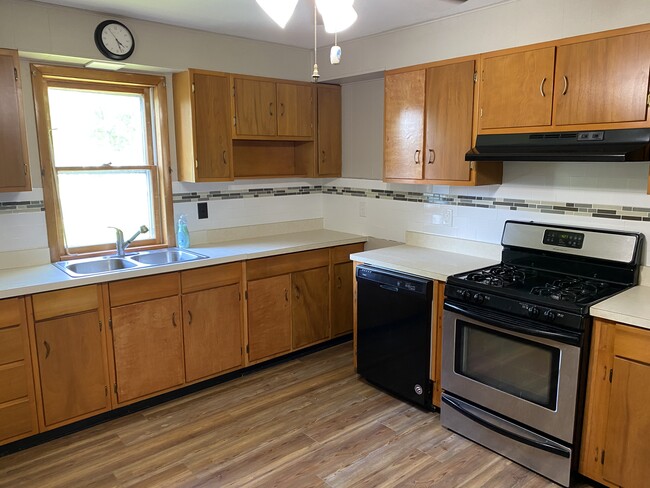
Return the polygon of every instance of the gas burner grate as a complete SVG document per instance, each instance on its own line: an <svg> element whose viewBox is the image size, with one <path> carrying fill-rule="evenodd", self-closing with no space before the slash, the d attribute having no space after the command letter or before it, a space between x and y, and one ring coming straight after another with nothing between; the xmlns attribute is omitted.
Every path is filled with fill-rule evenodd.
<svg viewBox="0 0 650 488"><path fill-rule="evenodd" d="M562 278L541 286L533 287L530 292L531 294L544 297L548 297L554 300L569 302L574 303L580 301L589 300L599 295L608 285L603 282L589 280L585 280L578 278Z"/></svg>
<svg viewBox="0 0 650 488"><path fill-rule="evenodd" d="M466 278L467 280L495 287L505 287L517 284L523 284L531 272L515 266L506 264L500 264L489 268L469 273Z"/></svg>

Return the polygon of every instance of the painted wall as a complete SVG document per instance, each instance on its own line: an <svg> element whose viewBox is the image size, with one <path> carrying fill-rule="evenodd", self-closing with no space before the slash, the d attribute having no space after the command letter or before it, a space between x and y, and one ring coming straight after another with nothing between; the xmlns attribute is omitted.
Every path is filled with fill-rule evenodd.
<svg viewBox="0 0 650 488"><path fill-rule="evenodd" d="M287 221L311 222L321 219L327 228L371 235L378 238L403 241L406 229L498 243L504 219L510 218L639 230L650 236L650 197L645 194L648 164L630 165L505 164L503 185L478 188L383 184L382 180L383 82L382 78L343 84L343 178L334 180L266 180L194 185L174 182L175 213L188 213L191 229L204 238L210 230ZM323 79L341 78L484 51L650 21L650 11L647 0L618 1L614 10L610 1L515 0L504 5L384 35L343 44L343 64L333 68L323 59L319 64ZM138 49L132 60L142 69L164 72L191 67L300 79L310 70L311 52L128 19L135 32ZM73 62L98 56L91 36L95 26L104 16L79 10L49 6L25 0L0 0L0 45L29 53L70 56ZM22 65L30 155L35 191L0 195L0 225L6 238L0 241L0 261L24 264L47 258L44 214L30 207L30 202L42 202L31 88L28 81L28 61ZM196 220L196 199L207 198L211 217L205 220ZM38 250L37 258L30 259L9 251ZM221 196L217 192L243 194ZM194 192L197 198L182 199ZM260 193L257 197L248 194L254 190ZM173 126L171 148L174 154Z"/></svg>

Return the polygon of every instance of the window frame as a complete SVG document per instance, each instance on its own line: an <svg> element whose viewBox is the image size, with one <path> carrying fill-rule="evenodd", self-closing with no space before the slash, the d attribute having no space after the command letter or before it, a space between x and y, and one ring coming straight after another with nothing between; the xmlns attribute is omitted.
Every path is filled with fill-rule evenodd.
<svg viewBox="0 0 650 488"><path fill-rule="evenodd" d="M65 242L63 219L59 197L57 171L122 171L132 169L150 171L152 184L152 200L154 220L158 232L155 239L140 240L131 247L135 250L163 248L174 244L173 212L166 83L164 76L106 71L91 69L49 65L31 64L32 84L35 105L37 132L43 189L48 240L51 262L115 253L115 243L73 248L67 248ZM147 165L125 166L55 167L52 147L48 91L49 87L135 93L144 95L147 150ZM122 229L127 235L132 229Z"/></svg>

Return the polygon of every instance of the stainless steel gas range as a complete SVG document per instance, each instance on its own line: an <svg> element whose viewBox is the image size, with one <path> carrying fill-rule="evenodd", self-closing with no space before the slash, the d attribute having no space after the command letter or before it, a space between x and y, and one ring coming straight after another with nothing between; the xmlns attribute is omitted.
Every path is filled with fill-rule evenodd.
<svg viewBox="0 0 650 488"><path fill-rule="evenodd" d="M443 329L443 350L441 422L445 426L565 486L569 486L571 473L577 463L590 336L589 306L637 284L643 238L643 234L549 225L528 222L506 221L502 238L502 263L493 266L449 277L445 290Z"/></svg>

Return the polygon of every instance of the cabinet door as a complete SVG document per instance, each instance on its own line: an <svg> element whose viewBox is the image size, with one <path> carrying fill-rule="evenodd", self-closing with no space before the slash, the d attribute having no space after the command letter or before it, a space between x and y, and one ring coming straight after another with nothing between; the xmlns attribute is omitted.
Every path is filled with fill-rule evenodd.
<svg viewBox="0 0 650 488"><path fill-rule="evenodd" d="M470 180L470 165L465 160L465 153L472 148L472 125L474 90L474 60L466 62L427 68L426 79L426 116L425 179L454 180Z"/></svg>
<svg viewBox="0 0 650 488"><path fill-rule="evenodd" d="M220 287L183 295L182 299L184 323L185 371L186 382L192 381L217 374L222 371L228 370L242 365L241 320L239 283Z"/></svg>
<svg viewBox="0 0 650 488"><path fill-rule="evenodd" d="M312 137L314 130L314 88L311 86L277 83L277 135L282 136L289 136Z"/></svg>
<svg viewBox="0 0 650 488"><path fill-rule="evenodd" d="M193 76L194 89L195 135L195 145L197 181L219 179L231 179L233 175L231 141L229 132L230 124L230 109L229 82L226 76L200 74L196 73Z"/></svg>
<svg viewBox="0 0 650 488"><path fill-rule="evenodd" d="M328 267L321 267L315 269L292 273L291 279L292 283L292 343L294 349L309 345L329 337L329 276Z"/></svg>
<svg viewBox="0 0 650 488"><path fill-rule="evenodd" d="M387 74L385 78L384 113L384 179L423 179L423 153L425 94L425 70L418 70L396 74Z"/></svg>
<svg viewBox="0 0 650 488"><path fill-rule="evenodd" d="M108 387L108 378L104 360L106 356L98 311L92 311L35 323L35 334L38 357L45 424L49 426L60 422L103 410L109 407Z"/></svg>
<svg viewBox="0 0 650 488"><path fill-rule="evenodd" d="M248 282L248 324L249 360L254 361L284 352L288 352L291 348L291 308L290 299L291 277L287 274Z"/></svg>
<svg viewBox="0 0 650 488"><path fill-rule="evenodd" d="M183 362L183 340L181 322L180 298L176 296L158 299L111 308L118 402L125 402L182 384L184 379Z"/></svg>
<svg viewBox="0 0 650 488"><path fill-rule="evenodd" d="M234 82L235 88L235 103L236 117L235 130L237 135L260 135L275 136L277 132L276 111L276 84L272 82L236 78Z"/></svg>
<svg viewBox="0 0 650 488"><path fill-rule="evenodd" d="M326 86L322 85L318 87L318 164L318 176L340 176L342 167L342 145L341 122L341 88L338 86Z"/></svg>
<svg viewBox="0 0 650 488"><path fill-rule="evenodd" d="M558 47L555 81L555 112L554 121L556 125L626 122L647 121L647 102L650 71L650 32L642 32Z"/></svg>
<svg viewBox="0 0 650 488"><path fill-rule="evenodd" d="M646 486L650 475L650 465L647 461L650 457L650 444L647 440L650 436L650 381L650 365L616 357L614 361L606 436L603 470L603 478L622 487L635 487Z"/></svg>
<svg viewBox="0 0 650 488"><path fill-rule="evenodd" d="M332 337L352 332L353 326L353 262L346 262L333 265L332 290L331 323L331 333Z"/></svg>
<svg viewBox="0 0 650 488"><path fill-rule="evenodd" d="M24 298L13 298L0 300L0 445L38 432L30 351L27 329Z"/></svg>
<svg viewBox="0 0 650 488"><path fill-rule="evenodd" d="M18 56L16 51L0 49L0 152L2 156L0 160L0 191L27 191L31 188L22 102Z"/></svg>
<svg viewBox="0 0 650 488"><path fill-rule="evenodd" d="M483 58L482 65L480 97L479 130L516 127L547 126L551 124L555 47L541 49Z"/></svg>

